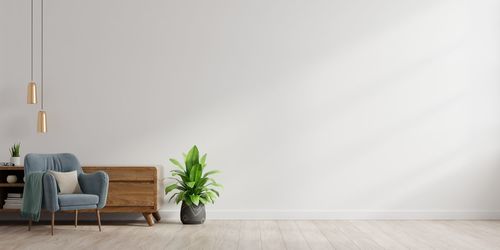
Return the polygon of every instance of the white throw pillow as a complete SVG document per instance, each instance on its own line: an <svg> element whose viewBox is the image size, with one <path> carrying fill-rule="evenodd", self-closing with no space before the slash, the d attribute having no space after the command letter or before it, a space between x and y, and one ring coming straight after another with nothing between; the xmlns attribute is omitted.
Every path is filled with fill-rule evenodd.
<svg viewBox="0 0 500 250"><path fill-rule="evenodd" d="M59 188L60 194L68 194L81 193L81 190L78 181L77 171L65 172L58 172L50 170L49 173L53 175L55 177L57 184Z"/></svg>

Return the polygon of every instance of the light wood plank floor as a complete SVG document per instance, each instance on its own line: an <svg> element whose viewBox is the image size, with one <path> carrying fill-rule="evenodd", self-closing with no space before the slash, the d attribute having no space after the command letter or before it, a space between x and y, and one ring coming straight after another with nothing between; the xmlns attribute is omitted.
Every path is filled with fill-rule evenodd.
<svg viewBox="0 0 500 250"><path fill-rule="evenodd" d="M143 223L133 223L125 225L103 225L103 232L98 232L97 226L86 224L75 229L72 225L56 225L55 236L50 236L49 225L34 225L30 233L25 225L0 225L0 249L218 249L364 249L500 249L500 221L341 221L257 221L211 220L202 225L186 226L176 223L159 223L152 227L148 227Z"/></svg>

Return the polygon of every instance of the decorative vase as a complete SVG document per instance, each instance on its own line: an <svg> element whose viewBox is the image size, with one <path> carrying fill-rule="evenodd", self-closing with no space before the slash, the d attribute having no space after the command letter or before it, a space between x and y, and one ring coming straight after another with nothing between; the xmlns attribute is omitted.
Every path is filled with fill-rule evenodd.
<svg viewBox="0 0 500 250"><path fill-rule="evenodd" d="M198 206L193 205L191 206L188 205L183 202L181 208L180 216L183 224L203 224L206 218L206 214L205 207L201 202Z"/></svg>
<svg viewBox="0 0 500 250"><path fill-rule="evenodd" d="M17 182L17 176L15 175L8 175L6 179L7 183L12 184Z"/></svg>
<svg viewBox="0 0 500 250"><path fill-rule="evenodd" d="M20 166L21 164L21 158L19 157L11 157L10 160L13 165L14 163L14 166Z"/></svg>

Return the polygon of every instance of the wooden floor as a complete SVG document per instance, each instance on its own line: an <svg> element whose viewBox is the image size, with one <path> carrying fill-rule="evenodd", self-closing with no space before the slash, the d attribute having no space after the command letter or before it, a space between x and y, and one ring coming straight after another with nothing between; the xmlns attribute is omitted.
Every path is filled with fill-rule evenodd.
<svg viewBox="0 0 500 250"><path fill-rule="evenodd" d="M75 228L70 225L56 225L55 236L50 236L49 225L35 225L31 232L27 231L27 225L0 225L0 249L253 249L392 249L500 249L500 221L207 221L204 225L186 226L174 223L159 223L151 228L142 223L134 223L126 225L104 225L102 233L98 232L97 226L86 225Z"/></svg>

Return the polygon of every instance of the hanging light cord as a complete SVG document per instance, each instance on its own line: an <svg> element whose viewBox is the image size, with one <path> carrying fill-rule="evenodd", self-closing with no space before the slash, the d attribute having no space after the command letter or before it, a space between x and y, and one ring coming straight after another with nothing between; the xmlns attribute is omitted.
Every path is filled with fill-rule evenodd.
<svg viewBox="0 0 500 250"><path fill-rule="evenodd" d="M34 49L33 40L33 8L33 0L31 0L31 32L31 81L33 81L33 63L34 59L33 54Z"/></svg>
<svg viewBox="0 0 500 250"><path fill-rule="evenodd" d="M44 30L43 32L44 24L44 10L43 5L44 1L42 0L41 1L41 54L40 52L41 58L41 108L43 111L44 107L44 67L43 69L44 63L44 47L43 43L44 39Z"/></svg>

